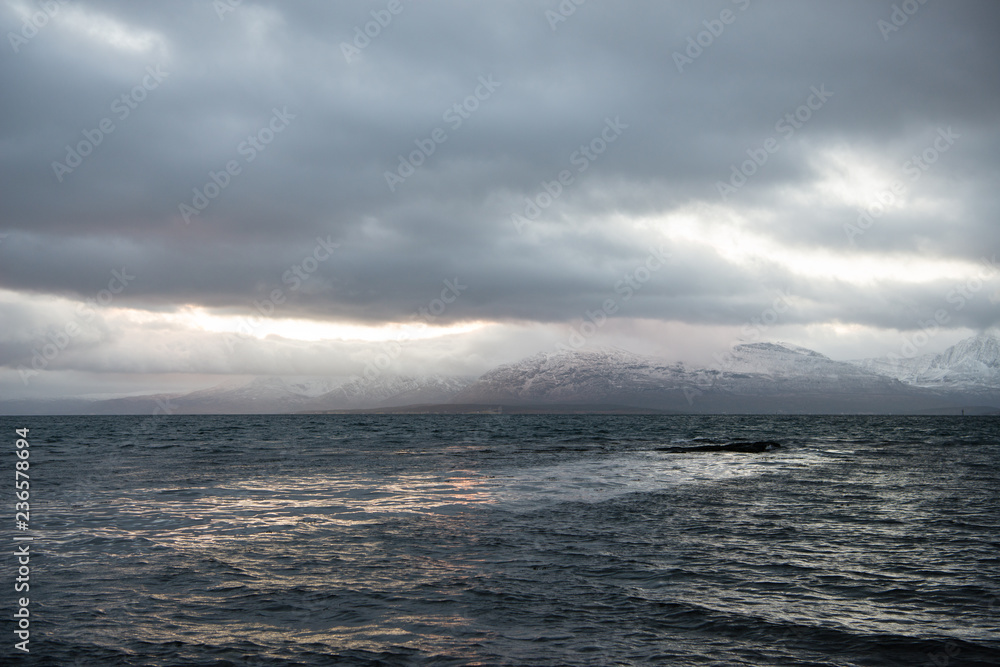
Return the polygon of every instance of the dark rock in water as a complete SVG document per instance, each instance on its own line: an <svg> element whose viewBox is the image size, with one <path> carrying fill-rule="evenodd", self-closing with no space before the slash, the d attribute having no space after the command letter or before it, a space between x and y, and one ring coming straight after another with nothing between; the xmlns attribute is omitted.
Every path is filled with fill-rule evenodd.
<svg viewBox="0 0 1000 667"><path fill-rule="evenodd" d="M680 447L667 447L657 448L657 451L676 453L699 452L712 452L723 451L747 453L757 453L770 451L781 448L780 443L773 441L757 441L755 442L736 442L725 444L718 444L698 446Z"/></svg>

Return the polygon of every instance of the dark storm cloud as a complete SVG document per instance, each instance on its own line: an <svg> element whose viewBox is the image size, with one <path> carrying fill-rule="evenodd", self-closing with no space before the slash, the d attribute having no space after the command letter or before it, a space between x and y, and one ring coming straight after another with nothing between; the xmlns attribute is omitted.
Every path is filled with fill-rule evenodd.
<svg viewBox="0 0 1000 667"><path fill-rule="evenodd" d="M443 280L458 278L470 288L443 319L566 320L581 317L647 258L651 238L608 222L616 216L660 215L700 202L768 213L756 231L794 248L830 248L840 252L912 252L973 261L1000 244L996 198L1000 7L990 2L927 3L886 36L877 25L894 11L890 2L585 3L553 29L545 11L558 11L558 2L408 3L348 62L342 49L387 3L243 2L220 16L211 1L175 5L101 1L66 3L36 35L0 58L0 175L3 201L0 287L90 298L122 267L136 275L118 303L158 309L191 303L240 312L277 287L286 292L282 315L375 322L405 319L435 296ZM637 292L623 316L737 324L759 311L774 290L797 280L781 270L736 266L708 249L684 247ZM912 195L949 201L949 208L886 215L851 244L843 226L859 216L856 207L839 203L820 210L789 196L820 178L827 149L877 156L904 179L902 164L948 126L962 137L910 190ZM800 285L799 293L824 305L798 317L911 327L909 312L872 306L880 300L932 304L943 286L927 285L915 295L889 282L875 295L832 281ZM574 177L539 220L518 232L510 217L567 169ZM716 183L772 138L779 149L724 203ZM283 277L314 250L318 237L340 245L299 290ZM438 129L447 138L392 190L384 177ZM627 127L580 174L572 156L614 121ZM115 127L70 173L52 168L104 121ZM726 10L735 18L679 73L676 58ZM790 136L776 127L823 85L833 94ZM13 3L0 10L3 33L21 31L22 22ZM215 198L198 200L214 183L224 185ZM471 98L475 110L447 111Z"/></svg>

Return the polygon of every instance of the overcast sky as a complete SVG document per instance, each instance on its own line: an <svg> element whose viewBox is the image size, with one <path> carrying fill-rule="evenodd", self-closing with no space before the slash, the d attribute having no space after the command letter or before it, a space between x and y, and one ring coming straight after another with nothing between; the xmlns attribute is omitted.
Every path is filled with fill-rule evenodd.
<svg viewBox="0 0 1000 667"><path fill-rule="evenodd" d="M391 355L393 372L478 374L497 364L554 348L609 345L705 365L738 341L785 340L843 360L896 352L922 328L933 329L920 352L935 352L1000 320L1000 268L990 265L1000 247L1000 4L991 1L821 2L742 0L707 2L356 2L0 0L0 338L0 391L7 397L201 387L233 374L352 375L379 354Z"/></svg>

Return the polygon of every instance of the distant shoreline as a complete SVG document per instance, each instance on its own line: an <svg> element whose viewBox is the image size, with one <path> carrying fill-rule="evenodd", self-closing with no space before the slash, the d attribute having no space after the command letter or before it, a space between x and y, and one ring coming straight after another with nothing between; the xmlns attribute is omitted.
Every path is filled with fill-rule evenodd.
<svg viewBox="0 0 1000 667"><path fill-rule="evenodd" d="M1000 410L990 406L945 407L901 413L876 412L860 413L741 412L711 413L686 412L618 405L582 404L505 405L489 404L411 404L411 405L357 409L342 409L299 411L291 414L309 415L326 414L488 414L496 415L529 414L618 415L682 415L707 416L715 414L734 415L763 415L786 416L816 414L826 414L840 416L1000 416Z"/></svg>
<svg viewBox="0 0 1000 667"><path fill-rule="evenodd" d="M338 409L301 411L293 414L490 414L494 415L511 414L620 414L678 415L683 413L673 411L627 406L583 404L516 405L478 404L415 404L411 405L358 409Z"/></svg>

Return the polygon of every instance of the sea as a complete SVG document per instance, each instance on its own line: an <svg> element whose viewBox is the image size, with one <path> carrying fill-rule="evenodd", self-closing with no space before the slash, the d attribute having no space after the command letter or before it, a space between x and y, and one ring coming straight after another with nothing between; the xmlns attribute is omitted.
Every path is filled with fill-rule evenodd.
<svg viewBox="0 0 1000 667"><path fill-rule="evenodd" d="M6 442L0 496L5 515L0 661L3 665L294 666L333 665L815 665L1000 665L1000 419L990 417L544 415L460 415L82 416L0 418ZM28 461L30 521L15 527L15 466ZM765 452L678 451L674 448L767 440L781 445ZM16 648L20 597L28 597L29 652ZM14 592L24 544L30 553L29 592ZM27 428L28 459L17 458L16 429Z"/></svg>

